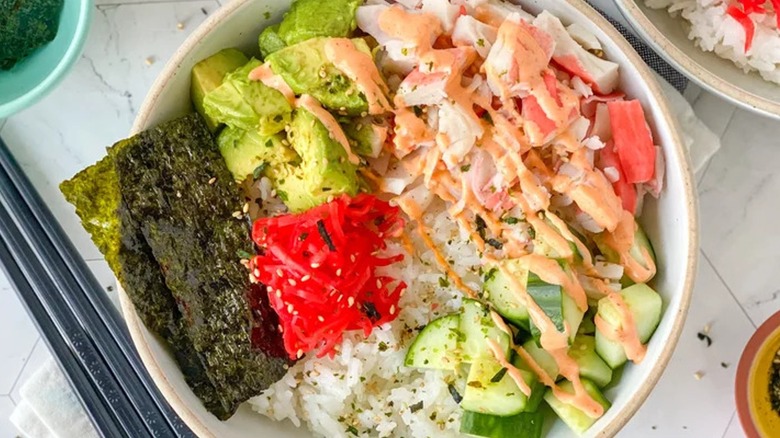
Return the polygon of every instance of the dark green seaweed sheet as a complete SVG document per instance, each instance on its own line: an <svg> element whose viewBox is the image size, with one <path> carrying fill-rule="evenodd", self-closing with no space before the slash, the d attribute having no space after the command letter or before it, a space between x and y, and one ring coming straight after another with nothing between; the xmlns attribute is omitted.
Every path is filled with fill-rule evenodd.
<svg viewBox="0 0 780 438"><path fill-rule="evenodd" d="M60 188L66 199L75 206L84 227L89 233L127 293L144 324L151 330L161 336L171 349L189 385L211 410L220 406L212 401L215 390L209 381L200 358L182 327L183 322L177 304L167 286L159 266L139 227L121 203L118 180L112 162L108 156L97 163L83 170L71 179L63 182ZM120 148L123 141L114 146Z"/></svg>
<svg viewBox="0 0 780 438"><path fill-rule="evenodd" d="M247 272L238 262L240 253L253 252L247 222L233 218L233 212L241 209L242 204L230 174L210 134L200 116L192 114L143 132L119 147L112 147L109 152L118 176L124 202L131 216L139 221L145 239L164 274L166 283L181 310L186 333L198 354L205 361L207 376L216 389L211 411L221 419L229 418L244 400L258 394L283 376L288 362L284 359L270 357L252 347L250 335L253 325L253 316L246 297L250 287Z"/></svg>

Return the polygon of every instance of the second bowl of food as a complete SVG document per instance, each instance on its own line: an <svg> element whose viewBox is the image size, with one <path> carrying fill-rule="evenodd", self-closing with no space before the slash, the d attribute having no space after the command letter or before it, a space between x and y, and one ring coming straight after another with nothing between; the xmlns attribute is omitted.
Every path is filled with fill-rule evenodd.
<svg viewBox="0 0 780 438"><path fill-rule="evenodd" d="M141 356L164 395L189 426L201 436L457 436L524 437L615 434L636 411L661 375L680 333L690 297L697 252L695 201L685 152L659 87L642 61L619 34L587 4L577 1L400 2L237 0L226 5L190 37L166 67L141 108L131 138L110 147L108 156L62 185L120 280L124 313Z"/></svg>
<svg viewBox="0 0 780 438"><path fill-rule="evenodd" d="M780 118L780 71L776 68L780 60L780 34L778 30L779 21L770 1L646 0L617 0L618 7L637 33L673 66L707 90L747 109L775 118Z"/></svg>

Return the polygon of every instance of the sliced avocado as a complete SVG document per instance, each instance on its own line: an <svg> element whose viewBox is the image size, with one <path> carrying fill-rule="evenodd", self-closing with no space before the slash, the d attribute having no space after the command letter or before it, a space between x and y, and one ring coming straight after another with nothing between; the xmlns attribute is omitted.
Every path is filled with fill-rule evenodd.
<svg viewBox="0 0 780 438"><path fill-rule="evenodd" d="M258 43L261 54L265 60L270 54L282 49L287 45L278 33L279 29L279 23L265 28L259 36Z"/></svg>
<svg viewBox="0 0 780 438"><path fill-rule="evenodd" d="M353 147L353 151L363 156L374 158L378 157L387 138L388 130L388 126L383 123L376 123L373 117L361 117L346 121L341 123L343 129Z"/></svg>
<svg viewBox="0 0 780 438"><path fill-rule="evenodd" d="M299 165L270 166L265 172L272 180L279 195L292 212L303 211L327 201L328 197L344 194L353 195L357 193L359 183L356 166L349 162L346 151L340 143L332 139L327 128L309 111L299 108L294 113L289 134L289 139L292 147L302 160Z"/></svg>
<svg viewBox="0 0 780 438"><path fill-rule="evenodd" d="M191 98L197 112L203 116L210 131L215 132L219 122L217 122L206 114L203 103L206 94L220 86L227 74L247 64L249 60L242 52L234 48L227 48L197 63L193 68L191 72Z"/></svg>
<svg viewBox="0 0 780 438"><path fill-rule="evenodd" d="M341 71L328 61L325 52L325 45L328 38L315 38L290 46L286 47L269 55L267 59L275 73L280 75L297 95L310 94L324 106L332 110L351 115L357 115L368 111L368 105L366 97L359 91L354 83ZM370 49L363 39L354 39L355 46L360 50L366 53L370 53Z"/></svg>
<svg viewBox="0 0 780 438"><path fill-rule="evenodd" d="M300 159L294 151L283 144L284 134L277 134L270 136L263 136L254 131L245 131L238 128L226 127L220 134L217 140L220 151L227 166L237 181L242 181L247 177L254 174L259 167L268 166L277 166L297 163Z"/></svg>
<svg viewBox="0 0 780 438"><path fill-rule="evenodd" d="M364 2L360 0L295 0L281 23L279 29L279 34L288 46L316 37L349 37L356 28L356 15L357 7Z"/></svg>
<svg viewBox="0 0 780 438"><path fill-rule="evenodd" d="M261 65L260 61L253 59L242 67L227 75L221 85L207 94L204 99L203 104L207 116L220 123L248 131L255 130L261 135L272 135L282 130L290 121L292 109L285 97L278 91L265 85L259 81L251 81L248 77L250 72L255 68Z"/></svg>

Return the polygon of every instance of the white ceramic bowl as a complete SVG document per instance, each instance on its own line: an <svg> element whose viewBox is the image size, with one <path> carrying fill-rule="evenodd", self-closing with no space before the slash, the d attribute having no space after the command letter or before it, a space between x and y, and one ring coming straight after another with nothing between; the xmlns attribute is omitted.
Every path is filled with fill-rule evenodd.
<svg viewBox="0 0 780 438"><path fill-rule="evenodd" d="M665 189L661 200L647 203L642 221L656 249L660 269L654 285L664 298L665 309L662 321L650 343L647 356L640 366L627 366L619 385L607 392L614 405L589 431L587 436L613 436L636 411L650 392L665 368L680 334L689 303L697 258L697 217L692 177L680 136L655 79L640 58L614 28L581 0L520 0L521 4L531 12L537 13L546 8L566 22L579 22L596 34L604 45L607 56L621 65L622 88L631 96L642 100L657 142L664 147L667 163ZM190 70L195 63L223 48L236 46L255 54L257 36L265 25L278 21L289 6L290 0L234 0L218 11L194 33L174 55L147 96L133 127L134 133L191 111L189 96ZM122 306L130 331L143 360L159 388L175 410L198 435L203 437L242 438L259 436L281 438L310 436L306 430L294 428L291 424L274 422L252 412L245 406L228 422L221 422L208 413L186 384L177 365L158 339L143 326L127 296L120 291ZM570 431L558 420L552 427L548 437L571 436Z"/></svg>
<svg viewBox="0 0 780 438"><path fill-rule="evenodd" d="M774 118L780 118L780 86L762 79L758 73L745 73L732 62L722 58L711 52L706 52L697 47L687 36L688 23L680 17L673 17L667 11L648 8L642 0L614 0L626 19L640 36L674 67L704 88L746 109Z"/></svg>

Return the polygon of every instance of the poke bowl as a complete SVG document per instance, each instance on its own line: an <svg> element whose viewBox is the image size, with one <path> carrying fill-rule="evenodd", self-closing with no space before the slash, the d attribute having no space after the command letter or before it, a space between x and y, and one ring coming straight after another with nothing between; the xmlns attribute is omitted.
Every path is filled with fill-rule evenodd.
<svg viewBox="0 0 780 438"><path fill-rule="evenodd" d="M688 37L693 34L691 22L682 17L679 10L672 14L666 10L673 2L647 2L643 0L619 0L615 3L637 33L674 67L705 89L743 108L774 118L780 117L780 86L774 81L764 78L754 66L749 72L735 64L731 59L738 59L741 64L760 66L773 75L775 50L769 46L777 44L777 32L770 29L776 25L772 16L763 13L755 15L763 24L764 31L754 30L753 47L746 52L746 34L739 22L729 16L726 7L732 3L702 2L691 2L688 6L692 8L691 16L702 22L702 30L695 33L698 37L711 32L712 36L704 43L709 51L702 50L701 45ZM734 2L735 12L739 17L739 2ZM658 8L648 7L653 3L658 4ZM720 41L724 37L730 47ZM749 23L752 18L747 16L745 23ZM745 53L749 53L752 58L746 58ZM761 50L766 55L758 55ZM699 4L709 6L693 6Z"/></svg>
<svg viewBox="0 0 780 438"><path fill-rule="evenodd" d="M217 437L380 436L508 436L613 436L625 424L649 394L671 356L687 312L697 260L697 217L691 173L678 131L654 77L624 39L598 13L581 1L463 2L436 1L387 3L237 0L224 6L197 30L174 55L144 101L129 139L110 147L108 156L61 186L88 228L96 224L91 195L117 197L92 181L118 180L120 199L109 216L123 225L123 237L149 246L145 259L157 265L174 302L175 326L158 324L131 273L138 266L122 262L122 251L138 250L134 244L114 252L108 229L90 231L120 279L120 299L129 330L149 372L172 407L198 436ZM599 110L610 119L612 140L594 134ZM205 368L209 385L225 385L229 395L197 383L197 367ZM512 53L527 49L534 71L520 66ZM561 182L558 194L542 185L542 177ZM399 47L385 33L407 39ZM177 324L183 324L186 336L176 338ZM196 285L202 292L175 295ZM368 142L358 134L370 125ZM178 340L192 343L194 356ZM527 78L530 90L515 87ZM199 325L213 331L185 331Z"/></svg>

